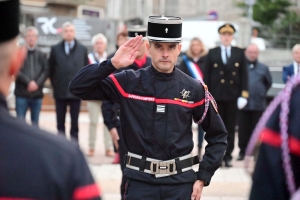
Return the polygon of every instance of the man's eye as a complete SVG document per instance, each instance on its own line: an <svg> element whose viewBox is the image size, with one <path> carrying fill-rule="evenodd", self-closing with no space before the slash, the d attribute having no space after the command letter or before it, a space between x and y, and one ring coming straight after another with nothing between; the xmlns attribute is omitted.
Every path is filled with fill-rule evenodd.
<svg viewBox="0 0 300 200"><path fill-rule="evenodd" d="M158 49L161 47L159 45L155 45L155 48Z"/></svg>
<svg viewBox="0 0 300 200"><path fill-rule="evenodd" d="M176 47L177 46L174 45L170 46L170 49L175 49Z"/></svg>

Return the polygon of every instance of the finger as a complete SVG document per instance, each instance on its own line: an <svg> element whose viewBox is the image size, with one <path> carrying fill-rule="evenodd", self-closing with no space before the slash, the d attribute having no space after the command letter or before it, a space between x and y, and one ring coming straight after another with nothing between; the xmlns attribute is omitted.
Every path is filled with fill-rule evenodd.
<svg viewBox="0 0 300 200"><path fill-rule="evenodd" d="M141 45L143 41L143 37L141 36L136 36L137 39L133 44L132 48L135 50L137 50Z"/></svg>
<svg viewBox="0 0 300 200"><path fill-rule="evenodd" d="M132 38L130 39L123 44L122 46L124 46L128 47L133 46L131 45L135 42L133 41L137 38Z"/></svg>
<svg viewBox="0 0 300 200"><path fill-rule="evenodd" d="M135 60L139 52L137 51L135 51L131 58L133 60Z"/></svg>
<svg viewBox="0 0 300 200"><path fill-rule="evenodd" d="M116 134L116 140L119 140L120 139L118 134Z"/></svg>

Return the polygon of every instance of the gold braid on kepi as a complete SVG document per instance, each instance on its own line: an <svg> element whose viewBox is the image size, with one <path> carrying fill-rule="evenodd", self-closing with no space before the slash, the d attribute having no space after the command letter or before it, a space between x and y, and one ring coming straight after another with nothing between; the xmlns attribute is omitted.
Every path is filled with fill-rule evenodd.
<svg viewBox="0 0 300 200"><path fill-rule="evenodd" d="M236 31L233 25L228 23L225 24L221 26L220 26L218 30L219 34L222 34L226 32L233 34L236 32Z"/></svg>

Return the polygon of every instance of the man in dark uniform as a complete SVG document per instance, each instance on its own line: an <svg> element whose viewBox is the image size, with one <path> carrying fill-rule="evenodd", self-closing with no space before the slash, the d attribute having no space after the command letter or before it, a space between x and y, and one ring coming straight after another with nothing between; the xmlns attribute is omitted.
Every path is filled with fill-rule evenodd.
<svg viewBox="0 0 300 200"><path fill-rule="evenodd" d="M125 163L125 154L127 154L127 150L121 135L121 125L119 117L120 109L120 105L112 101L104 101L102 105L102 115L104 119L104 123L107 127L111 135L115 145L118 147L118 151L120 158L120 162L122 174L126 166ZM129 38L133 38L137 35L143 35L143 43L138 50L138 54L134 62L126 68L122 68L113 73L124 70L136 70L147 67L151 65L151 58L146 55L146 49L147 37L146 39L147 27L136 26L132 27L128 27L128 34ZM122 198L123 200L123 195L125 191L126 178L122 175L122 180L120 189Z"/></svg>
<svg viewBox="0 0 300 200"><path fill-rule="evenodd" d="M148 37L150 41L147 47L152 60L151 66L136 71L127 70L111 75L114 71L131 65L138 54L138 49L142 43L142 35L130 40L120 47L112 59L97 65L90 65L79 71L70 84L70 91L75 95L83 99L105 99L118 102L121 106L120 115L122 134L128 152L124 174L127 178L125 199L195 199L199 200L204 186L209 185L211 178L220 165L226 146L227 133L221 118L217 112L216 105L205 84L190 77L174 67L181 48L181 34L182 20L178 17L150 16L148 24ZM192 169L192 165L199 163L198 156L191 157L191 152L193 148L192 132L191 127L192 119L198 123L202 123L202 127L207 133L205 138L208 143L203 159L200 163L197 174Z"/></svg>
<svg viewBox="0 0 300 200"><path fill-rule="evenodd" d="M224 156L225 167L232 167L231 161L232 159L232 152L234 148L235 127L237 118L237 111L238 113L237 102L240 109L246 105L248 96L248 73L243 49L231 46L231 44L235 30L234 26L230 24L224 24L218 29L220 36L221 46L210 50L207 56L206 61L204 75L204 80L212 94L216 100L219 112L222 119L228 132L228 144L226 152Z"/></svg>
<svg viewBox="0 0 300 200"><path fill-rule="evenodd" d="M276 199L285 200L289 199L294 200L300 200L300 140L300 125L299 121L300 117L300 111L299 107L300 101L300 75L297 75L287 82L285 89L274 99L264 113L253 134L246 152L247 156L247 165L249 165L249 157L255 148L258 139L262 140L259 153L253 176L253 183L250 194L250 200L271 200Z"/></svg>
<svg viewBox="0 0 300 200"><path fill-rule="evenodd" d="M0 3L0 63L0 199L63 199L67 200L72 199L100 199L99 195L99 191L94 181L84 157L77 145L63 138L41 130L35 126L30 126L26 124L24 120L18 119L11 116L7 107L5 98L8 94L10 85L14 80L26 56L26 47L17 47L17 37L19 33L19 0L2 0Z"/></svg>

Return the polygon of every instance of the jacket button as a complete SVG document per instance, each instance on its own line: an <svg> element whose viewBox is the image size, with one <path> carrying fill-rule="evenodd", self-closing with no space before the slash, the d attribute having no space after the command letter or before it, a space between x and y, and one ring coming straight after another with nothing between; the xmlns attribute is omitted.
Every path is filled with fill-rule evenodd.
<svg viewBox="0 0 300 200"><path fill-rule="evenodd" d="M239 67L239 63L235 63L235 67Z"/></svg>
<svg viewBox="0 0 300 200"><path fill-rule="evenodd" d="M233 80L230 80L230 84L233 84Z"/></svg>
<svg viewBox="0 0 300 200"><path fill-rule="evenodd" d="M218 66L217 62L216 64L215 62L214 67L217 68Z"/></svg>
<svg viewBox="0 0 300 200"><path fill-rule="evenodd" d="M235 76L236 74L236 72L232 72L232 75Z"/></svg>
<svg viewBox="0 0 300 200"><path fill-rule="evenodd" d="M225 83L225 80L223 79L221 79L221 83Z"/></svg>
<svg viewBox="0 0 300 200"><path fill-rule="evenodd" d="M220 71L220 74L223 75L225 73L222 71Z"/></svg>

